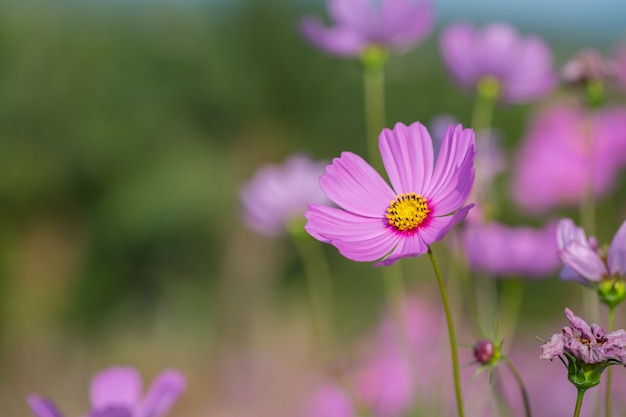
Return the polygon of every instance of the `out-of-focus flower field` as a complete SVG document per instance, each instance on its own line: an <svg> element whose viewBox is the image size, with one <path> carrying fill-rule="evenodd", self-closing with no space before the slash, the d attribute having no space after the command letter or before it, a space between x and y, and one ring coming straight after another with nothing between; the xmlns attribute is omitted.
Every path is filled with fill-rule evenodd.
<svg viewBox="0 0 626 417"><path fill-rule="evenodd" d="M350 33L338 43L330 25L352 24L348 18L334 22L323 2L258 1L206 2L15 2L0 3L0 400L2 417L61 417L32 398L50 398L65 417L189 417L384 417L456 415L448 332L433 269L425 252L429 244L439 259L456 325L462 390L468 416L524 416L521 393L504 360L479 367L471 347L480 339L491 338L521 372L535 417L571 416L577 395L560 360L541 360L541 345L568 324L564 308L609 330L609 310L592 290L611 280L623 284L626 239L618 236L608 249L626 215L626 37L587 42L564 22L556 26L508 25L506 18L440 15L437 0L422 27L393 37L394 24L379 33ZM341 189L341 175L327 179L326 196L316 187L326 165L347 151L364 157L390 182L375 150L380 129L420 122L429 133L436 154L446 154L448 127L459 123L476 131L475 180L470 194L467 179L448 178L447 187L475 204L464 221L450 231L424 214L412 223L387 216L395 234L434 227L418 251L403 239L360 245L354 236L377 232L372 224L330 230L335 216L359 216L328 194L343 192L356 200L379 184ZM136 368L146 388L159 376L154 395L133 411L92 411L134 391L135 371L114 368L91 385L93 375L117 365ZM561 218L570 218L591 237L581 258L556 240ZM626 416L626 368L613 365L613 416ZM581 415L604 415L606 371L601 384L586 394ZM367 73L384 66L384 99L368 97ZM396 188L390 210L420 199ZM471 56L471 31L478 38L489 31L481 57ZM332 205L327 196L347 212L341 215L317 205L304 215L303 201ZM625 306L615 305L615 330L626 327ZM430 210L447 205L454 208L434 217L464 210L443 197ZM419 131L415 125L388 133L388 140ZM492 98L493 111L476 108L475 98ZM374 114L381 107L385 125L378 126ZM532 36L533 45L513 45Z"/></svg>

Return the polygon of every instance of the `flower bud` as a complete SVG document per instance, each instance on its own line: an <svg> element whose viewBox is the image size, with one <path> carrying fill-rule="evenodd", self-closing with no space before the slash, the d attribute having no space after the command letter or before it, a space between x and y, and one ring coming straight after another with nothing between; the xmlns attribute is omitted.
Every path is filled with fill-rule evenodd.
<svg viewBox="0 0 626 417"><path fill-rule="evenodd" d="M494 363L498 359L499 355L499 350L493 342L489 339L482 339L474 344L473 351L474 357L476 361L483 365Z"/></svg>

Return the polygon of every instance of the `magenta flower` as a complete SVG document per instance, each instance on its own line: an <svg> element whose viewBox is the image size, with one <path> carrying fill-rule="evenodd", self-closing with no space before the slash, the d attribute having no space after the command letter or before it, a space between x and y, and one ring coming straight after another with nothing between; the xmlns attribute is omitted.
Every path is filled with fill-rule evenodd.
<svg viewBox="0 0 626 417"><path fill-rule="evenodd" d="M566 308L565 314L572 327L564 327L560 333L554 334L548 342L542 345L540 358L552 360L557 356L568 355L587 364L597 364L612 361L626 362L626 332L622 329L609 333L605 332L603 328L595 324L589 325L582 319L574 315L570 309Z"/></svg>
<svg viewBox="0 0 626 417"><path fill-rule="evenodd" d="M378 138L382 159L392 186L388 185L375 170L360 157L350 152L343 152L340 158L335 158L320 180L321 189L340 209L317 204L310 205L305 215L308 220L305 229L318 240L334 245L342 255L352 260L364 262L382 259L377 265L391 265L401 258L418 256L428 251L428 245L443 238L452 227L464 219L472 205L462 206L469 195L474 179L474 132L470 129L462 129L461 125L448 128L435 165L434 161L432 141L425 127L418 121L407 127L399 122L392 130L384 129Z"/></svg>
<svg viewBox="0 0 626 417"><path fill-rule="evenodd" d="M613 56L615 61L616 67L616 77L618 82L622 89L626 90L626 44L623 44L615 49Z"/></svg>
<svg viewBox="0 0 626 417"><path fill-rule="evenodd" d="M598 252L597 242L592 238L588 240L583 229L576 226L572 219L566 218L560 221L557 229L558 253L559 257L565 266L562 271L561 278L565 280L571 280L590 285L596 284L605 279L618 278L626 274L626 220L615 235L606 255L606 258Z"/></svg>
<svg viewBox="0 0 626 417"><path fill-rule="evenodd" d="M304 155L296 155L291 157L282 165L269 165L261 168L249 182L243 186L240 192L240 197L243 208L242 219L249 228L264 235L281 235L294 222L301 220L304 222L304 213L309 203L316 203L325 204L330 202L319 187L319 177L323 174L326 163L314 161Z"/></svg>
<svg viewBox="0 0 626 417"><path fill-rule="evenodd" d="M328 12L336 26L328 28L317 18L309 16L303 20L301 28L304 35L309 41L319 48L334 55L347 58L354 58L363 54L368 47L382 47L397 53L410 49L428 35L434 26L432 5L429 1L419 0L383 0L379 2L368 0L328 0Z"/></svg>
<svg viewBox="0 0 626 417"><path fill-rule="evenodd" d="M86 417L160 417L166 415L184 390L186 384L185 379L179 372L171 370L165 371L159 374L143 398L141 394L142 384L141 377L135 369L126 367L111 367L95 375L91 382L90 392L91 402L91 409ZM31 395L27 398L31 409L37 417L63 417L51 401L36 395Z"/></svg>
<svg viewBox="0 0 626 417"><path fill-rule="evenodd" d="M486 88L499 99L512 103L521 103L538 99L550 92L555 85L556 80L549 48L542 40L534 36L522 38L512 26L504 23L493 23L478 31L469 24L462 23L449 26L441 36L440 43L443 60L451 74L462 87L471 90Z"/></svg>
<svg viewBox="0 0 626 417"><path fill-rule="evenodd" d="M605 196L613 187L620 169L626 162L626 108L606 108L596 111L590 120L580 108L563 104L550 107L537 114L532 121L529 130L517 155L512 181L512 197L517 204L528 213L538 214L557 207L580 204L590 183L596 197ZM589 127L592 138L591 142L586 136ZM590 127L586 126L590 122Z"/></svg>
<svg viewBox="0 0 626 417"><path fill-rule="evenodd" d="M547 276L556 270L559 265L559 260L557 256L556 224L550 224L540 229L536 229L528 227L512 227L494 222L493 223L483 224L472 223L463 228L460 239L469 265L472 270L484 272L497 277L515 276L526 278L538 278Z"/></svg>

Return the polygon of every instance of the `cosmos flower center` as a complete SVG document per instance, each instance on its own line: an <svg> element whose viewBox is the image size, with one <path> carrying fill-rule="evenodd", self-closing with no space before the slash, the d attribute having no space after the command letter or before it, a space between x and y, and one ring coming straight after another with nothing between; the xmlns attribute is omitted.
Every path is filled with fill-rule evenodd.
<svg viewBox="0 0 626 417"><path fill-rule="evenodd" d="M428 207L426 199L420 194L412 193L398 194L395 199L391 201L390 205L387 209L386 217L390 225L400 231L412 230L418 227L426 218L430 211Z"/></svg>

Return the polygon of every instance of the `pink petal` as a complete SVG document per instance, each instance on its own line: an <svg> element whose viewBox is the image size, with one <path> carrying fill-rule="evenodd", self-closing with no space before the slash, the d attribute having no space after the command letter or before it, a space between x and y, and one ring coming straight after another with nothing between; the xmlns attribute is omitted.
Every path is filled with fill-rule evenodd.
<svg viewBox="0 0 626 417"><path fill-rule="evenodd" d="M304 229L317 239L335 246L343 256L353 260L362 262L378 260L390 252L397 243L400 236L387 226L386 219L382 218L378 219L360 216L338 209L321 205L310 205L305 215L308 221Z"/></svg>
<svg viewBox="0 0 626 417"><path fill-rule="evenodd" d="M564 218L559 221L557 228L557 241L559 249L564 249L571 243L576 241L582 244L587 244L587 239L585 233L583 229L576 226L572 220L568 218Z"/></svg>
<svg viewBox="0 0 626 417"><path fill-rule="evenodd" d="M49 400L45 398L35 395L29 395L27 399L29 405L34 414L38 417L63 417L61 413L57 409L55 405Z"/></svg>
<svg viewBox="0 0 626 417"><path fill-rule="evenodd" d="M577 241L571 243L565 248L558 252L560 258L563 263L590 281L599 282L606 273L606 267L597 253L587 246Z"/></svg>
<svg viewBox="0 0 626 417"><path fill-rule="evenodd" d="M168 370L159 374L150 387L135 417L160 417L166 414L177 400L186 387L186 380L182 374L173 370Z"/></svg>
<svg viewBox="0 0 626 417"><path fill-rule="evenodd" d="M345 26L326 27L318 18L309 17L302 20L300 28L303 35L307 39L318 48L332 54L346 58L351 58L358 57L363 50L367 46L367 42L362 35Z"/></svg>
<svg viewBox="0 0 626 417"><path fill-rule="evenodd" d="M372 4L369 0L329 0L328 5L328 11L331 18L339 25L348 27L362 34L367 34L375 24L375 13L373 9Z"/></svg>
<svg viewBox="0 0 626 417"><path fill-rule="evenodd" d="M90 392L91 403L93 409L103 408L110 406L126 406L132 409L138 404L140 399L142 386L141 376L135 369L128 367L111 367L95 375L91 381Z"/></svg>
<svg viewBox="0 0 626 417"><path fill-rule="evenodd" d="M442 191L448 192L451 186L456 186L453 182L458 169L468 157L473 161L475 151L474 149L475 137L473 129L463 129L461 125L449 128L442 142L437 161L431 181L424 193L426 197L436 201L435 197Z"/></svg>
<svg viewBox="0 0 626 417"><path fill-rule="evenodd" d="M449 214L457 210L468 198L474 184L475 174L473 153L465 158L462 164L457 170L453 178L452 177L447 188L440 188L438 193L429 196L432 202L432 213L436 216L440 216Z"/></svg>
<svg viewBox="0 0 626 417"><path fill-rule="evenodd" d="M444 238L447 233L456 225L465 219L470 209L474 207L474 204L470 204L456 211L453 215L440 217L433 217L427 226L420 230L424 241L428 245L429 245Z"/></svg>
<svg viewBox="0 0 626 417"><path fill-rule="evenodd" d="M416 122L407 127L401 123L396 124L393 130L385 129L380 133L379 142L381 156L390 180L394 189L397 194L414 192L419 194L423 192L425 185L429 183L433 172L433 153L432 140L426 128L420 122Z"/></svg>
<svg viewBox="0 0 626 417"><path fill-rule="evenodd" d="M412 233L414 234L400 236L400 238L397 245L391 254L386 258L377 263L375 266L381 266L379 265L389 266L394 264L397 260L408 257L417 257L427 252L428 248L420 233Z"/></svg>
<svg viewBox="0 0 626 417"><path fill-rule="evenodd" d="M357 215L381 219L384 215L391 201L395 198L395 194L376 171L359 156L350 152L343 152L340 158L335 158L331 165L327 166L325 175L320 178L320 186L327 196L335 203L342 208Z"/></svg>
<svg viewBox="0 0 626 417"><path fill-rule="evenodd" d="M615 235L609 249L608 258L608 266L611 274L622 275L626 274L626 221L624 221L618 231Z"/></svg>
<svg viewBox="0 0 626 417"><path fill-rule="evenodd" d="M441 36L440 45L443 59L448 69L457 80L466 88L473 88L478 80L478 76L473 56L474 52L474 41L475 35L474 30L469 24L456 24L447 28Z"/></svg>

